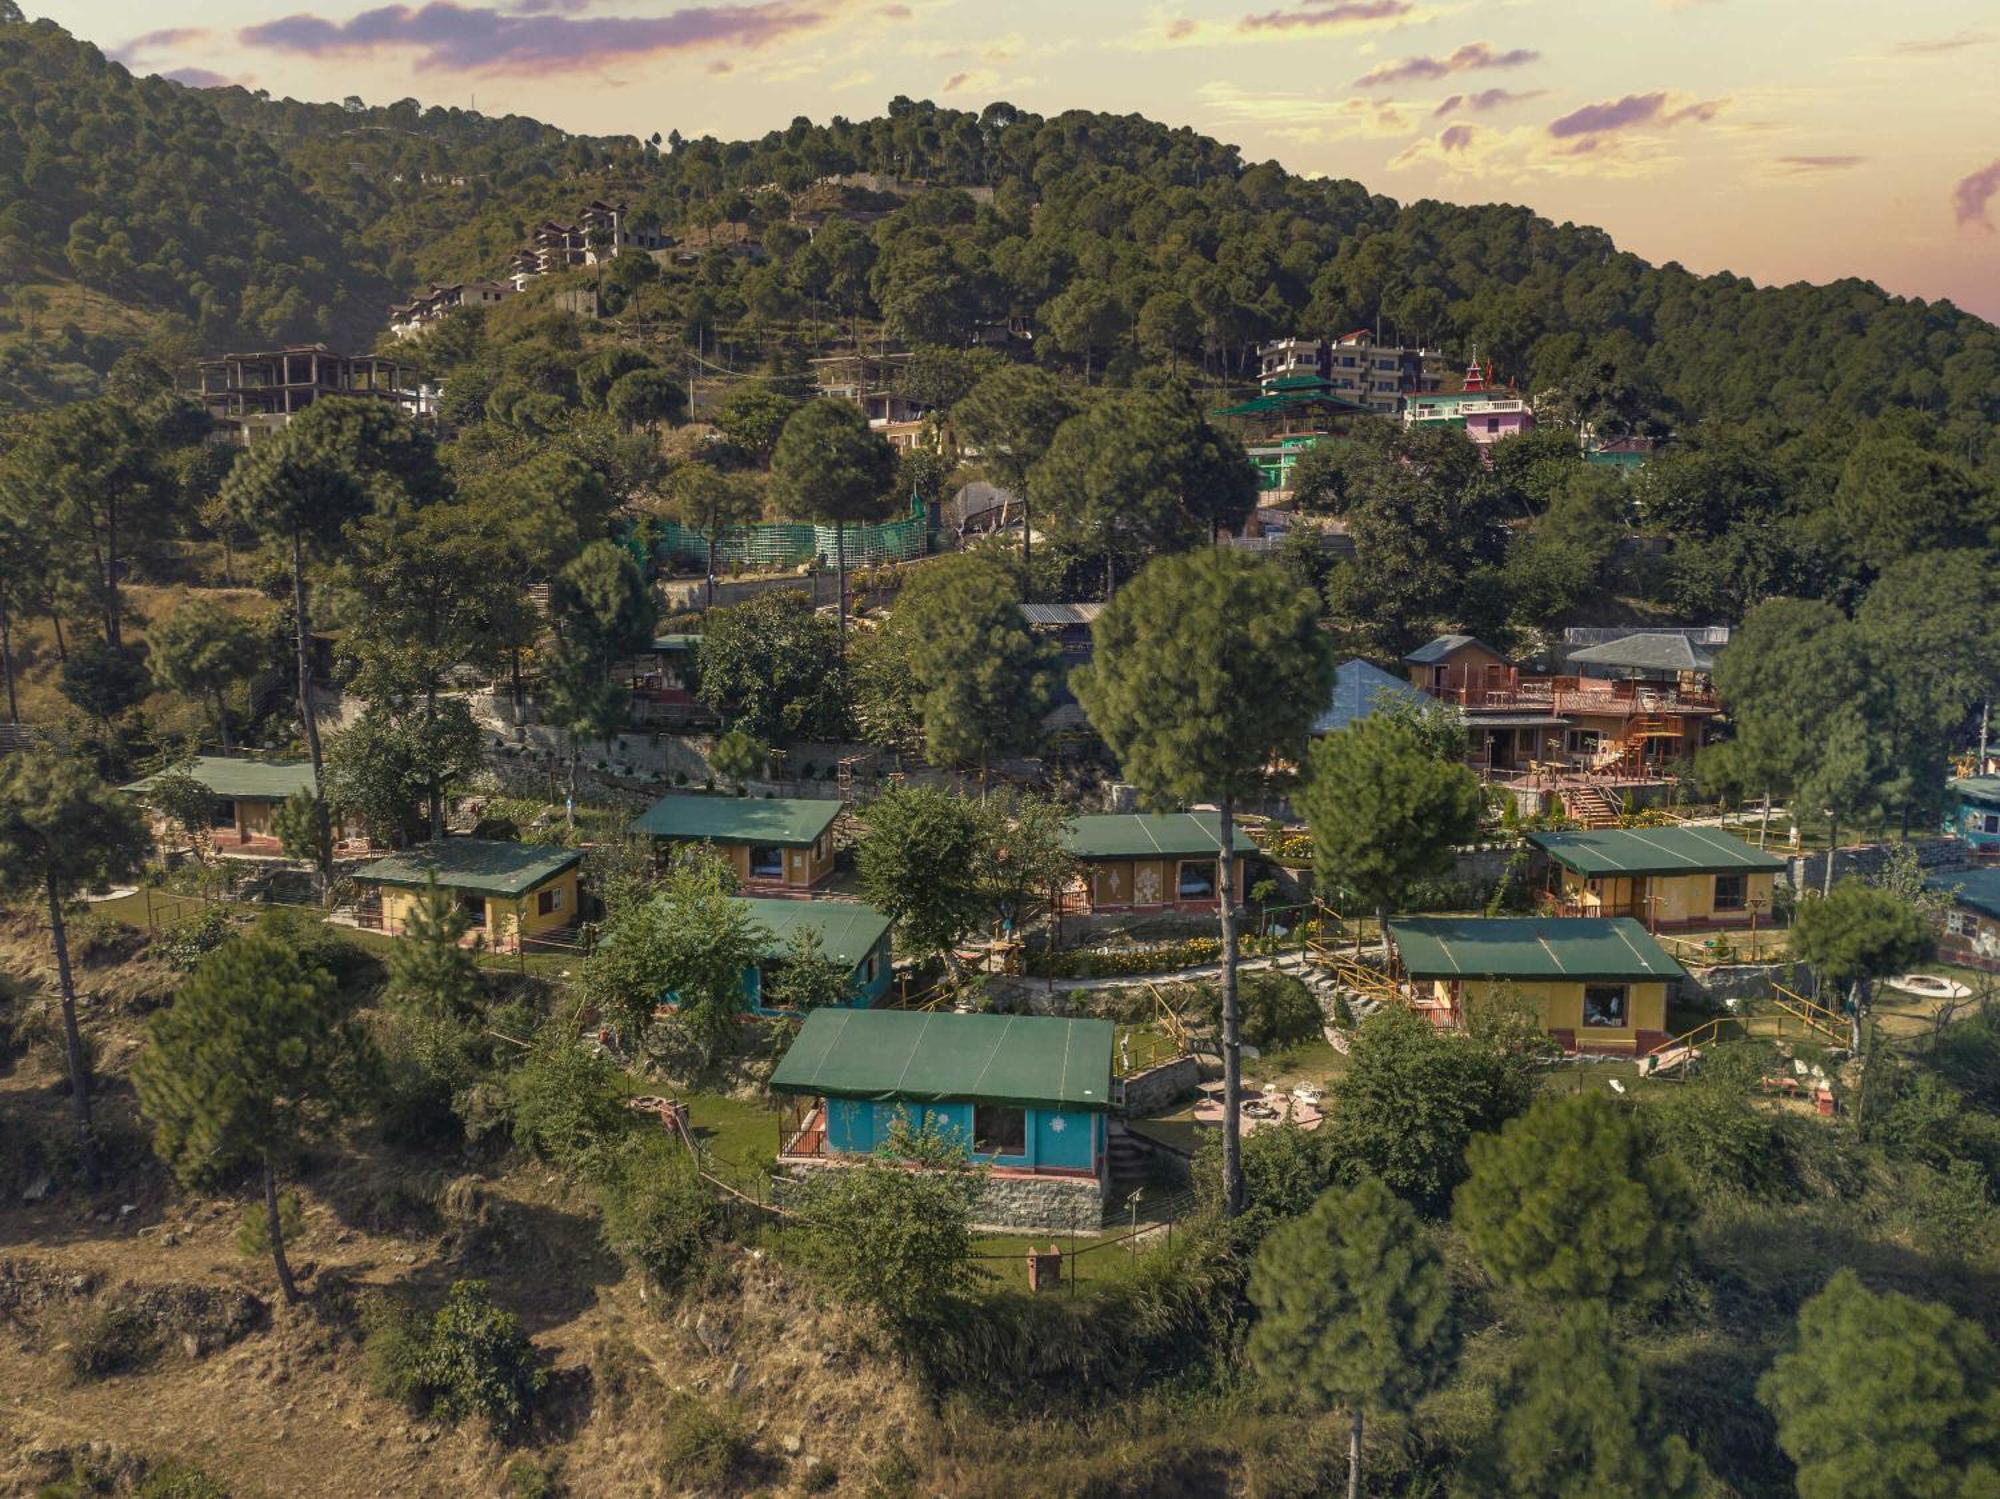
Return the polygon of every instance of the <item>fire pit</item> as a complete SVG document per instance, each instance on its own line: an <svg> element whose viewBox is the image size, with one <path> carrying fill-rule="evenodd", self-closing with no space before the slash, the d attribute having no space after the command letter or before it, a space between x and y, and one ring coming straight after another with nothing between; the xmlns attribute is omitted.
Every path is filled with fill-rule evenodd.
<svg viewBox="0 0 2000 1499"><path fill-rule="evenodd" d="M1968 986L1942 976L1911 973L1886 981L1888 988L1920 997L1935 999L1962 999L1968 997L1971 991Z"/></svg>

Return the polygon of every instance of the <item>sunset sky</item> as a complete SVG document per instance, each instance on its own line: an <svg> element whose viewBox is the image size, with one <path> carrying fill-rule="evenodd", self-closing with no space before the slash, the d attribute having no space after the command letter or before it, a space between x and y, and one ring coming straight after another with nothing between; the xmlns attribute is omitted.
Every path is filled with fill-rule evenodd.
<svg viewBox="0 0 2000 1499"><path fill-rule="evenodd" d="M46 14L136 69L201 82L232 81L303 99L419 100L525 114L588 133L756 135L798 116L869 118L898 93L974 110L998 98L1046 114L1072 107L1138 113L1238 142L1249 161L1274 158L1297 172L1350 176L1394 198L1524 202L1551 218L1598 224L1644 257L1774 282L1853 275L2000 319L2000 3L1978 0L1890 6L1878 0L1009 0L710 0L445 0L385 7L342 0L259 0L229 8L204 0L25 0L29 15Z"/></svg>

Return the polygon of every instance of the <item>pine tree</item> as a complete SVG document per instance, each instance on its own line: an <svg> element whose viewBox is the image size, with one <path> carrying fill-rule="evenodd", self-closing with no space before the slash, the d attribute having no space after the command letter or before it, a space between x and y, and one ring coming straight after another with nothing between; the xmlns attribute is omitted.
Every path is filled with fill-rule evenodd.
<svg viewBox="0 0 2000 1499"><path fill-rule="evenodd" d="M1231 549L1213 547L1152 562L1105 610L1094 627L1095 659L1072 675L1073 686L1086 713L1146 802L1163 809L1212 798L1219 808L1219 850L1234 849L1236 805L1261 790L1273 760L1301 758L1310 726L1332 692L1332 663L1318 628L1318 599L1269 564ZM1216 885L1223 952L1224 1200L1231 1216L1243 1209L1234 859L1221 857Z"/></svg>
<svg viewBox="0 0 2000 1499"><path fill-rule="evenodd" d="M1348 1496L1357 1499L1364 1415L1405 1411L1444 1373L1453 1349L1449 1286L1442 1261L1411 1208L1373 1177L1350 1189L1327 1191L1306 1214L1275 1229L1261 1245L1248 1293L1259 1314L1249 1338L1248 1354L1262 1376L1318 1408L1347 1410L1350 1419Z"/></svg>
<svg viewBox="0 0 2000 1499"><path fill-rule="evenodd" d="M845 529L848 524L885 517L892 503L897 467L894 449L871 428L859 408L838 400L813 400L793 411L779 436L771 458L770 495L781 514L815 519L835 526L839 626L843 649L847 630L847 562Z"/></svg>
<svg viewBox="0 0 2000 1499"><path fill-rule="evenodd" d="M1794 955L1809 966L1825 992L1838 996L1844 989L1851 1022L1850 1044L1857 1053L1861 1050L1864 1017L1873 981L1907 971L1936 952L1935 927L1920 909L1897 893L1851 877L1834 886L1829 893L1800 902L1789 941Z"/></svg>
<svg viewBox="0 0 2000 1499"><path fill-rule="evenodd" d="M1476 835L1482 800L1478 780L1467 766L1431 754L1418 727L1396 718L1370 715L1314 743L1307 762L1306 783L1296 801L1314 836L1316 885L1322 890L1344 887L1358 894L1385 924L1413 882L1449 872L1454 848Z"/></svg>
<svg viewBox="0 0 2000 1499"><path fill-rule="evenodd" d="M1682 1252L1692 1200L1676 1163L1656 1151L1630 1110L1594 1091L1543 1100L1495 1134L1474 1138L1467 1149L1469 1174L1454 1196L1454 1219L1493 1278L1515 1289L1555 1300L1650 1296L1662 1291Z"/></svg>
<svg viewBox="0 0 2000 1499"><path fill-rule="evenodd" d="M427 1018L462 1023L472 1018L480 1008L481 988L477 960L462 941L471 924L464 906L432 876L412 903L399 941L390 949L387 961L389 976L386 997Z"/></svg>
<svg viewBox="0 0 2000 1499"><path fill-rule="evenodd" d="M0 895L45 898L56 960L73 1113L84 1176L92 1173L93 1147L90 1077L78 1023L76 998L63 907L81 891L122 879L137 871L151 842L139 810L130 800L113 794L85 765L43 750L0 758Z"/></svg>
<svg viewBox="0 0 2000 1499"><path fill-rule="evenodd" d="M1624 1349L1604 1301L1588 1300L1573 1304L1526 1341L1495 1396L1495 1422L1464 1460L1452 1489L1454 1499L1691 1499L1704 1486L1703 1466L1681 1436L1660 1434L1633 1358Z"/></svg>
<svg viewBox="0 0 2000 1499"><path fill-rule="evenodd" d="M278 1169L306 1145L321 1140L365 1098L375 1070L376 1052L332 975L296 950L276 929L259 928L231 940L208 955L168 1007L149 1021L147 1046L133 1066L133 1080L141 1111L154 1127L154 1151L183 1184L193 1185L254 1162L261 1172L270 1246L280 1285L288 1303L300 1299L285 1252L277 1189Z"/></svg>
<svg viewBox="0 0 2000 1499"><path fill-rule="evenodd" d="M2000 1492L2000 1360L1985 1330L1943 1306L1894 1292L1871 1293L1851 1270L1842 1269L1800 1309L1797 1341L1758 1383L1758 1398L1778 1420L1778 1444L1797 1466L1800 1499L1968 1499Z"/></svg>

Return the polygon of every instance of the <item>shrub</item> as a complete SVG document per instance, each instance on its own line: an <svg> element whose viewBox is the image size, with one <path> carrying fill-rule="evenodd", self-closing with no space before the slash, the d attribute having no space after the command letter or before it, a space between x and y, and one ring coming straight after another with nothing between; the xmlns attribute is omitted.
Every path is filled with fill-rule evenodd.
<svg viewBox="0 0 2000 1499"><path fill-rule="evenodd" d="M223 944L231 934L232 925L227 908L211 904L169 925L152 944L151 952L154 957L180 972L191 972L205 955Z"/></svg>
<svg viewBox="0 0 2000 1499"><path fill-rule="evenodd" d="M366 1348L372 1383L378 1392L453 1424L471 1417L483 1417L497 1435L518 1429L549 1377L515 1315L492 1305L484 1280L454 1281L441 1307L427 1319L414 1312L385 1305L369 1314Z"/></svg>
<svg viewBox="0 0 2000 1499"><path fill-rule="evenodd" d="M136 1307L114 1304L89 1311L69 1336L68 1365L72 1379L82 1382L140 1370L154 1362L164 1350L165 1340L159 1325Z"/></svg>
<svg viewBox="0 0 2000 1499"><path fill-rule="evenodd" d="M1325 1021L1318 1001L1304 983L1292 976L1267 969L1242 974L1239 981L1240 1039L1262 1051L1320 1038ZM1211 1025L1220 1026L1221 993L1218 985L1203 986L1204 1009Z"/></svg>
<svg viewBox="0 0 2000 1499"><path fill-rule="evenodd" d="M608 1060L558 1025L545 1025L526 1061L506 1079L515 1142L542 1159L570 1170L586 1169L629 1127L630 1115L624 1107L615 1072Z"/></svg>
<svg viewBox="0 0 2000 1499"><path fill-rule="evenodd" d="M736 1412L728 1406L710 1404L690 1395L678 1395L665 1413L659 1457L665 1478L681 1489L704 1494L729 1492L750 1477L760 1465L753 1437Z"/></svg>
<svg viewBox="0 0 2000 1499"><path fill-rule="evenodd" d="M603 1237L615 1253L639 1268L664 1290L676 1291L703 1262L720 1226L720 1212L713 1193L697 1174L685 1151L663 1134L647 1134L636 1137L611 1163L600 1196Z"/></svg>
<svg viewBox="0 0 2000 1499"><path fill-rule="evenodd" d="M250 1258L262 1260L271 1254L268 1215L264 1201L261 1197L243 1208L235 1234L235 1242L239 1252ZM281 1240L289 1246L303 1228L303 1215L299 1195L292 1190L280 1194L278 1204Z"/></svg>
<svg viewBox="0 0 2000 1499"><path fill-rule="evenodd" d="M1783 1158L1772 1117L1755 1107L1741 1091L1711 1077L1689 1083L1655 1100L1643 1115L1650 1126L1655 1148L1679 1160L1695 1185L1705 1193L1724 1191L1751 1193L1771 1187L1783 1180Z"/></svg>

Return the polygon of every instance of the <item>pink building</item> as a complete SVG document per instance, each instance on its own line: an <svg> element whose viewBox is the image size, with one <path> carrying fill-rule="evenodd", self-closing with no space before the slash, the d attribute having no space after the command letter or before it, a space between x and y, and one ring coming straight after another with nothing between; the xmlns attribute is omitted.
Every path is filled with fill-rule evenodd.
<svg viewBox="0 0 2000 1499"><path fill-rule="evenodd" d="M1507 437L1530 431L1535 427L1535 416L1529 403L1512 390L1494 389L1485 371L1475 362L1468 370L1462 391L1424 393L1410 396L1402 417L1406 426L1447 425L1459 428L1470 440L1484 448Z"/></svg>

